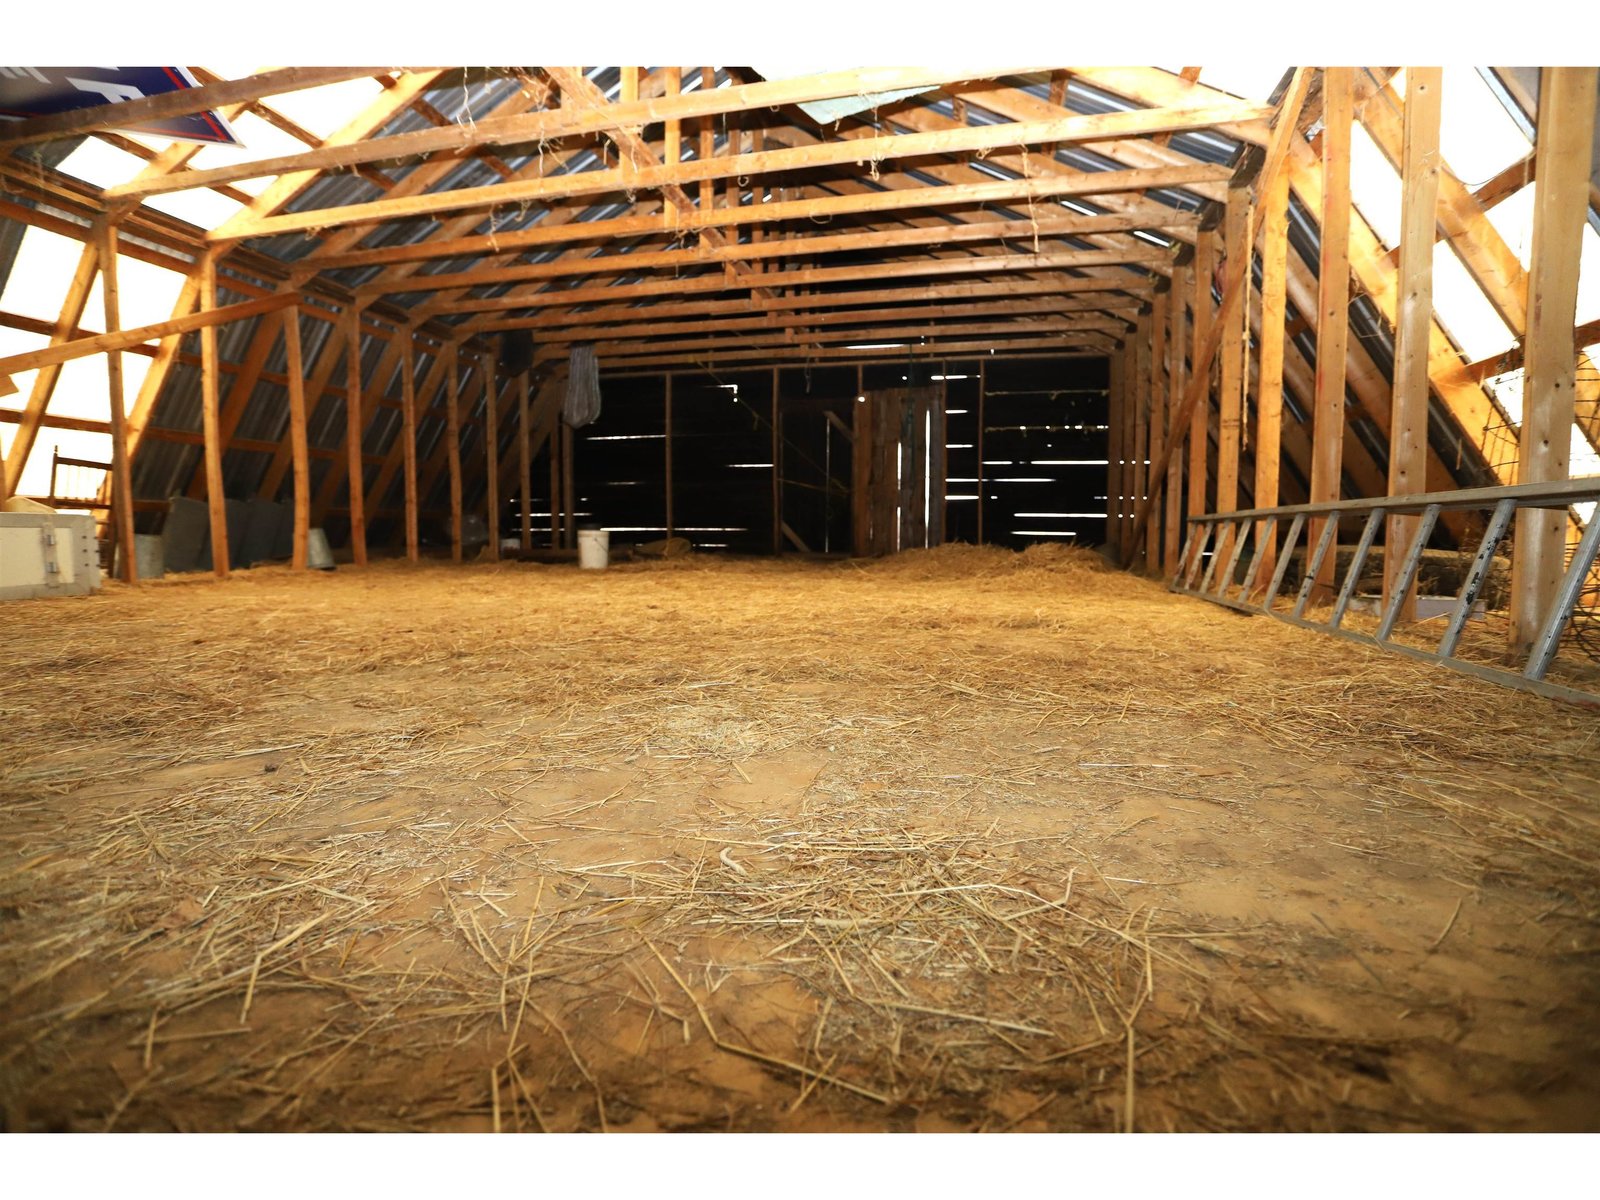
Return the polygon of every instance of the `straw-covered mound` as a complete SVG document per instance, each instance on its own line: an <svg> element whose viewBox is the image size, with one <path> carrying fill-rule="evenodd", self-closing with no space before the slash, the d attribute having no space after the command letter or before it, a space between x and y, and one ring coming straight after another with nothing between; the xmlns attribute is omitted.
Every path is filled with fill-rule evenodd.
<svg viewBox="0 0 1600 1200"><path fill-rule="evenodd" d="M876 562L742 562L698 556L584 574L568 566L383 564L321 576L266 570L8 606L0 680L0 1097L10 1129L1241 1129L1594 1127L1600 1094L1600 780L1596 715L1167 594L1070 547L1008 552L952 546Z"/></svg>

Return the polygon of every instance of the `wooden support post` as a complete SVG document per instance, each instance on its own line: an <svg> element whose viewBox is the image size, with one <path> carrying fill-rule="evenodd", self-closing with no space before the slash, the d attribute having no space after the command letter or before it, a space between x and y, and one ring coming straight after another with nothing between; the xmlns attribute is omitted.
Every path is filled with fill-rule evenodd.
<svg viewBox="0 0 1600 1200"><path fill-rule="evenodd" d="M205 473L210 525L210 535L214 574L220 580L229 576L229 551L219 418L219 363L216 325L207 325L201 331L201 359ZM214 252L206 255L203 261L200 306L205 311L215 310L217 303L216 257Z"/></svg>
<svg viewBox="0 0 1600 1200"><path fill-rule="evenodd" d="M985 542L984 518L985 510L984 442L986 418L986 359L980 358L977 409L977 420L978 426L976 439L977 461L976 473L977 483L977 543L982 546Z"/></svg>
<svg viewBox="0 0 1600 1200"><path fill-rule="evenodd" d="M1150 376L1146 390L1146 408L1147 446L1149 465L1146 469L1146 490L1151 499L1151 517L1146 529L1143 550L1146 573L1159 573L1161 566L1161 520L1164 479L1154 473L1154 464L1161 454L1164 446L1166 415L1165 355L1169 322L1168 310L1172 300L1170 291L1156 293L1151 316L1152 337L1150 345Z"/></svg>
<svg viewBox="0 0 1600 1200"><path fill-rule="evenodd" d="M1246 303L1238 303L1230 309L1222 336L1220 351L1221 364L1218 394L1218 450L1215 510L1220 513L1237 511L1243 426L1244 338L1248 315ZM1228 190L1224 221L1224 244L1226 257L1249 256L1254 252L1248 243L1249 189L1235 185ZM1231 554L1231 535L1225 534L1216 547L1216 554Z"/></svg>
<svg viewBox="0 0 1600 1200"><path fill-rule="evenodd" d="M1168 391L1165 432L1177 432L1172 426L1180 407L1187 383L1186 354L1187 307L1191 289L1189 265L1174 265L1171 278ZM1177 572L1183 526L1183 456L1171 452L1167 459L1165 490L1165 523L1161 555L1162 575L1170 579ZM1157 469L1161 455L1153 455L1152 469Z"/></svg>
<svg viewBox="0 0 1600 1200"><path fill-rule="evenodd" d="M360 327L360 307L353 305L346 315L346 447L348 458L347 481L351 552L354 565L364 566L368 563L365 520L365 474L362 453L364 435Z"/></svg>
<svg viewBox="0 0 1600 1200"><path fill-rule="evenodd" d="M871 406L862 399L864 394L861 390L861 371L858 365L857 398L852 407L852 467L851 508L853 553L859 557L872 554L871 535L872 504L871 499L872 462L874 451L872 435L873 429Z"/></svg>
<svg viewBox="0 0 1600 1200"><path fill-rule="evenodd" d="M1274 507L1279 503L1282 426L1288 242L1287 238L1289 181L1288 172L1279 172L1269 183L1262 199L1261 227L1262 231L1261 251L1263 266L1257 405L1257 427L1253 505L1257 507ZM1263 591L1272 577L1276 563L1276 542L1264 547L1256 575ZM1264 522L1258 524L1258 537L1264 535Z"/></svg>
<svg viewBox="0 0 1600 1200"><path fill-rule="evenodd" d="M1191 516L1208 513L1209 433L1211 404L1210 387L1211 370L1208 363L1201 383L1199 397L1191 412L1188 442L1188 512ZM1193 277L1193 323L1192 343L1197 349L1209 339L1213 322L1212 285L1216 262L1216 235L1214 231L1203 230L1197 235ZM1198 373L1201 363L1193 365Z"/></svg>
<svg viewBox="0 0 1600 1200"><path fill-rule="evenodd" d="M665 505L665 515L666 537L670 539L674 536L673 435L673 374L669 371L664 377L665 397L664 401Z"/></svg>
<svg viewBox="0 0 1600 1200"><path fill-rule="evenodd" d="M1440 162L1439 147L1442 71L1439 67L1407 67L1402 170L1402 212L1392 406L1389 436L1388 491L1390 496L1426 492L1429 398L1428 364L1433 305L1432 262L1436 236ZM1385 545L1382 597L1383 611L1388 613L1391 595L1418 527L1419 515L1389 515ZM1396 620L1407 623L1416 621L1415 572L1410 574Z"/></svg>
<svg viewBox="0 0 1600 1200"><path fill-rule="evenodd" d="M549 515L550 548L555 549L561 546L561 530L562 460L559 428L561 424L559 414L547 440L548 455Z"/></svg>
<svg viewBox="0 0 1600 1200"><path fill-rule="evenodd" d="M1140 317L1139 326L1140 335L1135 346L1134 443L1132 493L1134 500L1129 509L1129 550L1137 562L1144 554L1144 544L1132 545L1132 524L1138 507L1151 493L1148 482L1148 460L1152 383L1154 376L1154 310ZM1152 531L1159 524L1152 521Z"/></svg>
<svg viewBox="0 0 1600 1200"><path fill-rule="evenodd" d="M562 547L569 550L575 548L576 507L574 457L574 432L557 409L555 420L560 437L563 518L562 523Z"/></svg>
<svg viewBox="0 0 1600 1200"><path fill-rule="evenodd" d="M779 431L780 413L779 409L780 377L779 367L773 366L771 373L771 446L772 468L772 551L775 555L782 553L782 489L781 466L781 441Z"/></svg>
<svg viewBox="0 0 1600 1200"><path fill-rule="evenodd" d="M1123 503L1122 530L1119 540L1122 550L1122 561L1127 562L1137 557L1137 548L1132 541L1132 527L1140 500L1137 477L1139 447L1137 430L1139 402L1138 387L1138 349L1144 330L1145 315L1137 319L1133 335L1123 348L1123 430L1122 437L1123 455L1122 488Z"/></svg>
<svg viewBox="0 0 1600 1200"><path fill-rule="evenodd" d="M499 400L495 376L495 364L492 356L485 356L482 363L486 467L486 503L490 561L498 562L500 558L500 530L501 500L499 482L500 441L498 420Z"/></svg>
<svg viewBox="0 0 1600 1200"><path fill-rule="evenodd" d="M416 349L413 330L407 329L400 335L406 340L402 350L401 368L402 386L402 440L404 491L404 528L407 560L414 564L419 561L419 544L416 445L416 403L414 374Z"/></svg>
<svg viewBox="0 0 1600 1200"><path fill-rule="evenodd" d="M290 416L289 430L293 469L293 503L294 519L291 567L298 571L307 569L309 552L310 506L310 474L306 403L300 330L300 311L298 307L283 309L283 317Z"/></svg>
<svg viewBox="0 0 1600 1200"><path fill-rule="evenodd" d="M681 120L671 117L665 124L662 158L663 163L676 164L681 160ZM681 94L681 67L664 67L664 95L670 98ZM679 216L679 210L673 199L663 196L663 215L666 226L672 229Z"/></svg>
<svg viewBox="0 0 1600 1200"><path fill-rule="evenodd" d="M106 356L112 442L112 491L113 509L108 520L108 531L122 548L122 579L131 585L138 582L134 536L134 509L127 435L122 357L121 350L110 350ZM120 301L116 225L108 220L98 224L105 330L108 335L120 331Z"/></svg>
<svg viewBox="0 0 1600 1200"><path fill-rule="evenodd" d="M698 160L707 161L713 158L715 149L714 140L715 136L713 115L700 118L700 128ZM704 212L709 212L715 205L715 180L708 177L699 182L698 208ZM710 67L703 67L701 73L701 91L709 91L715 88L715 69Z"/></svg>
<svg viewBox="0 0 1600 1200"><path fill-rule="evenodd" d="M1315 397L1313 407L1313 449L1310 503L1338 501L1341 489L1350 274L1350 161L1353 112L1352 68L1330 67L1324 69L1324 127L1322 138L1323 202L1318 290L1319 302ZM1337 549L1337 534L1333 552L1324 557L1309 597L1313 604L1331 601ZM1325 519L1311 521L1307 545L1319 544Z"/></svg>
<svg viewBox="0 0 1600 1200"><path fill-rule="evenodd" d="M460 448L459 371L458 343L452 342L446 348L445 386L446 390L446 446L450 485L451 534L452 562L461 563L463 555L462 540L463 496Z"/></svg>
<svg viewBox="0 0 1600 1200"><path fill-rule="evenodd" d="M526 371L517 378L519 470L521 515L520 528L521 551L526 555L532 548L531 527L531 439L529 395L530 373ZM553 545L557 504L554 485L552 488L551 504ZM556 454L552 445L552 458Z"/></svg>
<svg viewBox="0 0 1600 1200"><path fill-rule="evenodd" d="M1518 484L1568 479L1570 443L1575 415L1576 356L1573 343L1582 230L1587 206L1598 67L1544 68L1541 77L1536 148L1537 171L1525 358L1525 376ZM1565 565L1567 513L1559 510L1523 509L1518 512L1513 560L1510 648L1518 656L1528 651L1553 605Z"/></svg>
<svg viewBox="0 0 1600 1200"><path fill-rule="evenodd" d="M1126 398L1124 382L1125 356L1120 350L1110 356L1107 408L1107 544L1115 561L1121 561L1125 555L1122 537L1124 528L1123 517L1126 505L1123 487L1123 463L1126 456L1123 441L1123 409Z"/></svg>

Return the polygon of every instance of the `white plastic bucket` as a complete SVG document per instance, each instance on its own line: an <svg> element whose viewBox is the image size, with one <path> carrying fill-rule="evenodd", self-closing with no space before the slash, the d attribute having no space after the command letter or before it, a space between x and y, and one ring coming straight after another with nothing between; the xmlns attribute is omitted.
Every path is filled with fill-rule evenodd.
<svg viewBox="0 0 1600 1200"><path fill-rule="evenodd" d="M609 532L605 530L581 529L577 534L580 569L604 569L608 566L609 552Z"/></svg>

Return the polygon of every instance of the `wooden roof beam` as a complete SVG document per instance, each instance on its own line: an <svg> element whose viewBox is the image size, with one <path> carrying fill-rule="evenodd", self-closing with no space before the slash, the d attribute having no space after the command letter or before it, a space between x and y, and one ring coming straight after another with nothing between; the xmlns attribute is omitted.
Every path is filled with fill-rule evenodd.
<svg viewBox="0 0 1600 1200"><path fill-rule="evenodd" d="M1064 170L1047 177L844 195L828 195L735 208L696 209L680 214L672 234L707 228L786 222L823 222L835 216L927 210L1080 196L1101 198L1114 193L1137 192L1152 188L1183 187L1226 182L1232 175L1228 167L1201 164L1141 170L1090 172ZM508 252L584 240L623 237L660 231L663 226L659 215L567 223L555 228L543 223L528 229L353 251L327 257L319 263L325 269L407 262L436 258ZM1141 214L1171 213L1176 228L1189 218L1184 213L1151 204L1135 210Z"/></svg>
<svg viewBox="0 0 1600 1200"><path fill-rule="evenodd" d="M847 347L768 349L706 353L685 353L627 358L601 358L602 372L613 372L645 367L710 368L725 365L745 364L755 367L782 362L862 361L921 361L963 355L998 355L1020 351L1077 351L1092 355L1104 355L1112 348L1112 340L1090 341L1088 335L1041 338L1022 337L1011 341L990 339L973 341L931 342L916 345L854 349Z"/></svg>
<svg viewBox="0 0 1600 1200"><path fill-rule="evenodd" d="M790 310L814 310L859 305L896 305L958 301L988 301L1019 296L1046 294L1046 302L1057 306L1060 311L1086 311L1109 307L1123 311L1140 305L1139 295L1118 296L1104 291L1082 297L1059 294L1060 280L1054 277L1042 279L1017 278L997 283L962 283L837 292L815 292L803 295L779 297L753 305L747 300L705 300L638 305L614 304L579 313L555 312L529 317L486 321L477 327L485 332L515 328L554 329L670 317L707 316L755 311L775 314ZM840 314L852 318L859 314Z"/></svg>
<svg viewBox="0 0 1600 1200"><path fill-rule="evenodd" d="M835 268L820 268L786 273L785 286L886 279L1015 271L1040 271L1121 263L1150 265L1168 260L1166 252L1152 247L1148 253L1080 252L1057 255L987 255L958 259L932 259ZM462 300L439 306L438 312L455 313L507 311L553 304L601 303L651 295L718 292L738 289L740 285L720 275L703 275L621 285L585 287L538 292L531 295ZM1126 291L1132 294L1147 294L1152 290L1149 276L1130 273L1127 280L1059 276L1056 291Z"/></svg>
<svg viewBox="0 0 1600 1200"><path fill-rule="evenodd" d="M188 115L233 104L253 102L267 96L288 93L411 68L383 67L289 67L185 90L20 120L3 126L5 136L0 139L0 156L10 154L23 145L84 135L103 129L115 129L159 119Z"/></svg>
<svg viewBox="0 0 1600 1200"><path fill-rule="evenodd" d="M158 185L126 185L114 190L118 196L137 197L301 170L343 170L361 163L398 160L446 151L466 151L484 147L543 142L598 132L610 126L640 129L652 123L719 115L733 112L910 87L931 87L994 75L1027 74L1040 68L890 68L857 69L755 84L700 90L673 98L644 97L634 102L608 105L603 112L585 110L582 106L566 106L515 117L502 117L370 139L346 146L279 156L190 173Z"/></svg>
<svg viewBox="0 0 1600 1200"><path fill-rule="evenodd" d="M1035 221L995 221L771 240L758 243L731 243L706 250L642 251L577 258L566 262L520 265L494 270L475 269L458 273L418 276L360 286L356 294L366 296L474 287L576 274L628 272L802 255L987 241L1012 241L1025 244L1036 239L1138 229L1185 229L1198 227L1198 214L1174 214L1170 221L1120 215L1097 216L1045 217ZM583 233L581 223L572 232Z"/></svg>
<svg viewBox="0 0 1600 1200"><path fill-rule="evenodd" d="M743 178L834 165L875 163L896 159L980 151L1024 145L1146 136L1150 133L1232 125L1265 117L1272 108L1230 99L1183 108L1159 108L952 129L938 132L823 142L811 146L681 162L644 170L614 168L580 172L516 184L503 184L291 213L226 226L210 235L212 240L254 237L365 221L394 219L514 203L630 191L712 179Z"/></svg>

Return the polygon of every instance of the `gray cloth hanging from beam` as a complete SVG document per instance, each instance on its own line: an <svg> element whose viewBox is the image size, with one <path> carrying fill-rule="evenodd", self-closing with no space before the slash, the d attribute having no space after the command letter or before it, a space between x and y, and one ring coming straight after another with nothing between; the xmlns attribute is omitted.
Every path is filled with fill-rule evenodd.
<svg viewBox="0 0 1600 1200"><path fill-rule="evenodd" d="M594 422L600 416L601 404L597 361L592 344L582 343L573 346L570 353L568 386L563 415L565 421L571 428L580 428Z"/></svg>

